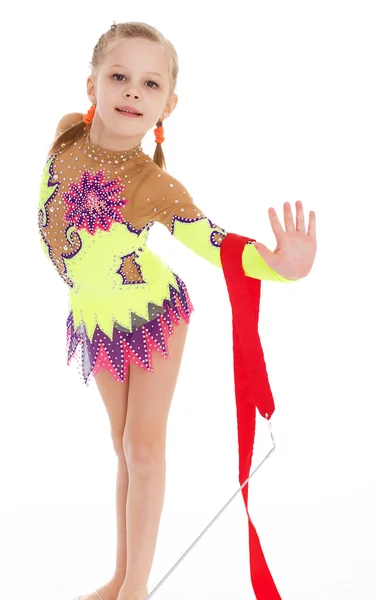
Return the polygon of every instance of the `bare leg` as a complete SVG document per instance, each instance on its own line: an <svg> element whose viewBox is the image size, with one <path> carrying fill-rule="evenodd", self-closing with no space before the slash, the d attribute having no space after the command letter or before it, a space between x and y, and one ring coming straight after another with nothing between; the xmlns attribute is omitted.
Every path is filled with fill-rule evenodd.
<svg viewBox="0 0 376 600"><path fill-rule="evenodd" d="M130 557L134 559L130 564L129 573L124 581L124 585L121 589L125 599L144 600L148 594L147 581L152 567L164 498L166 473L164 456L152 466L140 470L133 469L130 473L130 485L127 505L128 539L128 546L134 549ZM119 600L123 600L123 596L118 595Z"/></svg>
<svg viewBox="0 0 376 600"><path fill-rule="evenodd" d="M114 573L107 583L97 588L104 600L116 600L120 589L126 576L127 560L126 521L126 508L129 478L127 465L123 449L123 435L126 419L128 398L129 380L129 370L126 383L116 382L107 371L100 371L95 379L110 420L112 441L118 462L116 484L116 505L117 539L116 562ZM97 594L93 593L81 596L80 600L98 600Z"/></svg>
<svg viewBox="0 0 376 600"><path fill-rule="evenodd" d="M112 578L119 583L118 587L120 588L126 575L127 561L126 523L126 509L128 493L129 477L128 468L124 454L118 456L118 462L116 488L116 503L117 525L117 539L116 562L115 572Z"/></svg>
<svg viewBox="0 0 376 600"><path fill-rule="evenodd" d="M127 505L127 571L124 583L118 595L118 600L145 600L148 594L148 581L153 561L164 498L166 474L165 456L167 421L171 403L176 384L186 337L188 325L185 321L180 321L169 341L169 349L170 359L165 359L155 352L153 356L154 372L145 371L132 364L128 400L128 410L124 436L124 451L127 461L129 473L129 485Z"/></svg>

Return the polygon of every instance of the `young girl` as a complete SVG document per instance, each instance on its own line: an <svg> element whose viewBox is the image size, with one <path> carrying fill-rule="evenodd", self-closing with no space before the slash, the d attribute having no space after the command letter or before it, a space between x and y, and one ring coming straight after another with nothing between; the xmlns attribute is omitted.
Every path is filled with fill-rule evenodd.
<svg viewBox="0 0 376 600"><path fill-rule="evenodd" d="M173 236L214 265L221 267L220 246L226 232L203 214L182 184L166 172L161 145L164 139L163 122L175 110L178 63L175 48L156 29L143 23L120 23L103 34L94 48L87 86L88 97L92 105L87 114L73 113L61 119L42 176L39 210L39 230L44 251L69 287L70 310L67 322L67 361L79 357L82 379L87 386L93 376L110 418L112 440L118 459L116 498L117 516L117 549L115 570L110 580L92 593L78 597L82 600L145 600L148 595L147 585L154 555L165 490L165 450L167 422L193 307L185 284L146 244L149 231L155 221L163 223ZM305 229L302 203L298 202L296 230L289 203L284 206L286 233L282 228L273 208L268 212L278 245L273 254L261 244L247 244L242 255L243 272L252 278L285 282L304 277L311 269L315 254L315 215L311 211L308 234ZM156 149L153 159L144 152L140 144L147 131L156 126Z"/></svg>

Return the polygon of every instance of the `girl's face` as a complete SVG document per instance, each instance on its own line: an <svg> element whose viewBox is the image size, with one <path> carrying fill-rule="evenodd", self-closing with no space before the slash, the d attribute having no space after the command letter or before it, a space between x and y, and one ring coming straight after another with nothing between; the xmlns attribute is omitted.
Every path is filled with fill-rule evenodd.
<svg viewBox="0 0 376 600"><path fill-rule="evenodd" d="M87 83L87 90L90 101L97 106L92 126L100 129L103 136L105 130L109 136L133 138L136 145L148 130L156 126L158 120L167 118L175 108L177 101L177 94L170 94L170 83L168 58L162 46L158 43L140 38L121 39L110 44L104 61L97 72L95 79L89 77ZM118 110L127 106L137 111L141 116L130 116Z"/></svg>

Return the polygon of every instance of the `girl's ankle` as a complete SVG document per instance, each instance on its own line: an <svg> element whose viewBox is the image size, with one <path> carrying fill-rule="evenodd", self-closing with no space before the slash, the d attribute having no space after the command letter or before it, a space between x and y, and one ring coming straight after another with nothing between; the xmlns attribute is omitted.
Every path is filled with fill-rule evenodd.
<svg viewBox="0 0 376 600"><path fill-rule="evenodd" d="M114 585L116 587L120 589L124 582L126 574L120 573L115 573L111 579L111 581Z"/></svg>

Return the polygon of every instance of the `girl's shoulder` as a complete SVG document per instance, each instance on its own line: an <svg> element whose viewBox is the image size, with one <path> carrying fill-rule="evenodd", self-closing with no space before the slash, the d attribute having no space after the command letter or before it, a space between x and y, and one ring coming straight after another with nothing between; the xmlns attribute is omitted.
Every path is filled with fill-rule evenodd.
<svg viewBox="0 0 376 600"><path fill-rule="evenodd" d="M147 162L148 166L145 170L145 175L147 175L147 178L145 178L145 183L155 185L159 187L163 187L174 188L174 186L182 186L181 182L171 174L158 165L151 157L147 155L148 160Z"/></svg>
<svg viewBox="0 0 376 600"><path fill-rule="evenodd" d="M77 124L82 121L83 113L70 113L61 118L57 126L55 136L55 140L63 133L67 130L72 126Z"/></svg>
<svg viewBox="0 0 376 600"><path fill-rule="evenodd" d="M147 162L143 164L136 189L137 195L151 204L162 202L166 204L170 202L177 203L179 199L183 199L190 203L192 199L188 190L181 181L160 167L148 156Z"/></svg>

